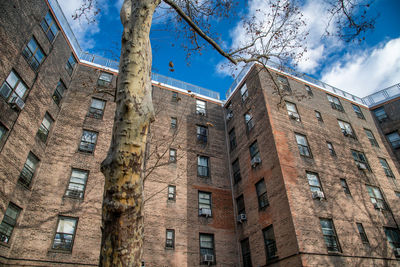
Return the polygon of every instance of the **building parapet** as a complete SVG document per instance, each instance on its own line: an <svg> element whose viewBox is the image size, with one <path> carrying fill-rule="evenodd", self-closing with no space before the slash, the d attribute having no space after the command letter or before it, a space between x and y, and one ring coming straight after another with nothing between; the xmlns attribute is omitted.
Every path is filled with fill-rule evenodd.
<svg viewBox="0 0 400 267"><path fill-rule="evenodd" d="M297 71L288 67L283 66L280 64L271 61L267 63L267 67L275 70L282 73L296 78L304 82L313 86L321 89L325 91L344 98L357 103L364 106L368 106L366 102L361 98L330 85L326 83L313 78L303 73ZM229 89L226 94L228 100L233 93L242 82L244 78L250 70L256 63L252 63L246 65L239 74Z"/></svg>

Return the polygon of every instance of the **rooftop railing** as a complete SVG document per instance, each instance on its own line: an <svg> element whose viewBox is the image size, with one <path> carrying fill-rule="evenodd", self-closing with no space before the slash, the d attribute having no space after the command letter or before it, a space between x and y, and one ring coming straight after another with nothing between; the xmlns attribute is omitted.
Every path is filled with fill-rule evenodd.
<svg viewBox="0 0 400 267"><path fill-rule="evenodd" d="M367 105L362 98L356 96L340 89L318 80L311 77L303 73L294 70L288 67L283 66L280 64L273 62L268 62L267 66L271 67L278 70L286 73L290 75L303 80L313 85L321 88L324 90L358 103L362 105ZM251 63L246 65L239 74L231 86L226 94L227 100L247 73L254 64L255 63Z"/></svg>
<svg viewBox="0 0 400 267"><path fill-rule="evenodd" d="M215 99L219 100L221 95L217 92L206 89L195 85L178 80L162 75L156 73L152 73L152 79L153 81L165 84L181 89L185 90L205 96Z"/></svg>
<svg viewBox="0 0 400 267"><path fill-rule="evenodd" d="M400 83L394 85L387 88L381 90L377 92L363 98L363 100L366 104L369 107L373 107L388 101L395 98L400 97Z"/></svg>

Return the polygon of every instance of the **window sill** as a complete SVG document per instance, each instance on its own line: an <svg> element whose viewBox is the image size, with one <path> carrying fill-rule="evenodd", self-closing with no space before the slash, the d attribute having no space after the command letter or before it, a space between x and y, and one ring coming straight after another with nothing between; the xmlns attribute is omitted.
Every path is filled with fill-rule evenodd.
<svg viewBox="0 0 400 267"><path fill-rule="evenodd" d="M76 201L83 202L84 199L79 197L75 197L66 195L63 195L63 198L66 199L70 199Z"/></svg>
<svg viewBox="0 0 400 267"><path fill-rule="evenodd" d="M342 255L342 252L336 251L328 251L328 255Z"/></svg>
<svg viewBox="0 0 400 267"><path fill-rule="evenodd" d="M72 254L72 250L60 250L54 249L50 249L49 248L48 253L55 253L68 254Z"/></svg>
<svg viewBox="0 0 400 267"><path fill-rule="evenodd" d="M165 247L165 250L169 250L170 251L176 249L173 247Z"/></svg>
<svg viewBox="0 0 400 267"><path fill-rule="evenodd" d="M80 150L78 148L77 152L85 155L94 155L94 151L92 152Z"/></svg>

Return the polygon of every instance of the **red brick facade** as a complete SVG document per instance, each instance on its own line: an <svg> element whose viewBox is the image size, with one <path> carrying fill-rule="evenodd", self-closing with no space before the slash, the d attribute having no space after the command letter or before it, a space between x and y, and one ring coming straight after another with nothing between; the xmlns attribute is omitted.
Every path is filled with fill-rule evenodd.
<svg viewBox="0 0 400 267"><path fill-rule="evenodd" d="M396 194L400 189L396 179L400 179L399 167L387 141L380 133L369 110L359 104L364 120L357 116L350 101L339 97L343 112L332 108L324 91L310 84L312 94L307 93L303 81L284 74L292 91L285 90L274 69L267 71L253 66L240 86L226 103L159 83L153 83L153 99L157 119L151 126L146 154L144 195L145 199L145 228L144 261L148 267L183 267L206 266L202 254L212 255L213 266L398 266L399 262L386 238L384 227L398 230L400 199ZM101 232L101 208L104 178L99 168L110 144L115 108L114 98L116 74L78 61L70 76L65 66L72 53L70 44L61 31L50 42L40 24L49 9L46 1L3 1L0 5L0 34L1 46L0 87L13 70L28 89L22 99L25 105L21 111L5 97L0 97L0 125L3 134L0 140L0 206L2 222L0 228L0 264L7 266L98 266ZM35 71L21 53L33 36L43 52L44 60ZM319 219L331 220L339 248L337 252L328 251ZM366 187L379 188L387 206L380 209L372 203ZM319 189L324 195L323 199L313 198L306 173L318 175ZM353 159L352 150L364 153L371 170L360 170ZM45 141L37 133L45 116L53 121ZM295 135L306 137L310 156L301 156ZM388 103L385 109L390 117L398 122L399 101ZM350 123L356 138L343 134L338 121ZM110 85L98 85L99 78L103 72L113 75ZM54 97L59 80L67 87L61 98ZM298 117L288 115L286 100L296 107ZM382 127L383 134L397 128L398 124L387 122ZM379 146L372 146L364 129L371 130ZM394 177L388 177L379 159L385 159ZM362 223L368 243L362 241L356 223ZM71 234L66 230L71 224L59 227L60 221L73 223L75 231ZM33 155L39 160L34 169L26 160ZM86 173L84 187L76 173ZM341 179L345 179L351 195L345 193ZM330 153L326 142L332 143L336 155ZM240 88L246 84L247 94L242 97ZM316 120L315 111L320 111L323 121ZM12 208L20 213L13 216ZM21 172L25 180L21 184Z"/></svg>

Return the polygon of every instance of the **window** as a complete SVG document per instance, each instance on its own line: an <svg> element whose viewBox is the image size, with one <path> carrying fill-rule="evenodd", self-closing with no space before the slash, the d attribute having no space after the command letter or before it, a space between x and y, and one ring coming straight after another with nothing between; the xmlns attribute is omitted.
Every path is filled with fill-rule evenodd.
<svg viewBox="0 0 400 267"><path fill-rule="evenodd" d="M246 102L245 101L248 97L248 90L246 84L244 84L241 88L241 90L240 88L242 102Z"/></svg>
<svg viewBox="0 0 400 267"><path fill-rule="evenodd" d="M206 102L198 99L196 99L196 114L197 114L205 116L206 114Z"/></svg>
<svg viewBox="0 0 400 267"><path fill-rule="evenodd" d="M235 185L237 183L241 180L240 167L239 163L239 159L236 159L232 164L232 168L234 181Z"/></svg>
<svg viewBox="0 0 400 267"><path fill-rule="evenodd" d="M260 181L255 184L257 196L258 198L258 203L259 209L262 209L268 206L269 204L268 200L266 186L265 181L266 180L262 179Z"/></svg>
<svg viewBox="0 0 400 267"><path fill-rule="evenodd" d="M27 87L18 75L17 73L12 70L11 71L6 80L3 84L0 89L0 93L3 98L8 102L12 102L15 97L20 97L18 98L24 99L24 97L27 91Z"/></svg>
<svg viewBox="0 0 400 267"><path fill-rule="evenodd" d="M369 241L365 232L363 225L360 223L356 223L359 234L362 241L362 243L367 244L369 244Z"/></svg>
<svg viewBox="0 0 400 267"><path fill-rule="evenodd" d="M352 104L352 107L358 118L362 119L366 119L365 118L359 106L358 106L354 104Z"/></svg>
<svg viewBox="0 0 400 267"><path fill-rule="evenodd" d="M208 129L207 127L199 125L197 125L197 140L200 142L207 143Z"/></svg>
<svg viewBox="0 0 400 267"><path fill-rule="evenodd" d="M351 196L351 192L350 191L347 183L345 179L341 178L343 179L340 179L341 185L345 193L346 194L350 196Z"/></svg>
<svg viewBox="0 0 400 267"><path fill-rule="evenodd" d="M252 115L249 113L245 113L244 117L246 125L246 128L247 132L251 132L250 131L254 126L253 120L252 119Z"/></svg>
<svg viewBox="0 0 400 267"><path fill-rule="evenodd" d="M170 200L175 201L176 197L176 186L170 185L168 187L168 200Z"/></svg>
<svg viewBox="0 0 400 267"><path fill-rule="evenodd" d="M238 215L245 214L246 214L245 208L245 204L243 195L241 195L237 198L236 199L237 209Z"/></svg>
<svg viewBox="0 0 400 267"><path fill-rule="evenodd" d="M171 126L171 129L176 129L177 127L177 118L173 117L171 117L171 124L170 122Z"/></svg>
<svg viewBox="0 0 400 267"><path fill-rule="evenodd" d="M173 102L177 102L178 100L178 94L176 92L172 92L172 97L171 101Z"/></svg>
<svg viewBox="0 0 400 267"><path fill-rule="evenodd" d="M70 180L65 195L72 198L76 198L83 199L84 195L85 188L88 176L88 171L76 169L72 169Z"/></svg>
<svg viewBox="0 0 400 267"><path fill-rule="evenodd" d="M372 186L366 185L368 193L373 204L375 209L387 209L387 205L383 197L380 189L376 187Z"/></svg>
<svg viewBox="0 0 400 267"><path fill-rule="evenodd" d="M372 146L379 147L378 143L375 138L372 132L373 131L367 130L369 129L364 129L367 137L369 140Z"/></svg>
<svg viewBox="0 0 400 267"><path fill-rule="evenodd" d="M21 172L19 178L18 182L23 185L27 187L31 186L30 185L36 169L39 162L39 160L34 154L30 152L28 155L27 159Z"/></svg>
<svg viewBox="0 0 400 267"><path fill-rule="evenodd" d="M328 252L341 252L341 250L336 233L334 228L333 221L330 219L320 219L320 222L324 239L328 250Z"/></svg>
<svg viewBox="0 0 400 267"><path fill-rule="evenodd" d="M356 137L352 128L350 124L346 122L339 120L338 121L339 125L344 136L349 137L356 139Z"/></svg>
<svg viewBox="0 0 400 267"><path fill-rule="evenodd" d="M212 234L204 234L200 233L199 237L200 245L200 251L201 263L215 263L214 244L214 235Z"/></svg>
<svg viewBox="0 0 400 267"><path fill-rule="evenodd" d="M252 143L252 144L249 148L250 152L251 162L252 167L255 167L256 165L261 163L260 153L259 152L258 148L257 141L256 141Z"/></svg>
<svg viewBox="0 0 400 267"><path fill-rule="evenodd" d="M91 103L87 117L89 117L97 119L102 119L106 102L106 101L100 99L94 98L93 97Z"/></svg>
<svg viewBox="0 0 400 267"><path fill-rule="evenodd" d="M379 158L379 160L382 166L387 177L395 178L393 173L386 160L382 158Z"/></svg>
<svg viewBox="0 0 400 267"><path fill-rule="evenodd" d="M327 141L326 144L327 142L327 146L331 156L336 156L336 152L335 151L332 143Z"/></svg>
<svg viewBox="0 0 400 267"><path fill-rule="evenodd" d="M229 133L230 146L230 150L233 151L236 147L237 145L236 140L235 131L233 128Z"/></svg>
<svg viewBox="0 0 400 267"><path fill-rule="evenodd" d="M233 115L232 105L230 101L229 104L228 103L226 107L227 115L226 120L228 121L233 118L234 114Z"/></svg>
<svg viewBox="0 0 400 267"><path fill-rule="evenodd" d="M344 112L344 110L343 106L342 106L340 101L339 98L336 97L332 95L328 94L327 95L328 101L330 102L332 109L335 109L339 111Z"/></svg>
<svg viewBox="0 0 400 267"><path fill-rule="evenodd" d="M13 230L16 225L18 217L21 211L21 208L10 202L7 208L2 221L0 225L0 241L5 243L9 243Z"/></svg>
<svg viewBox="0 0 400 267"><path fill-rule="evenodd" d="M39 46L35 38L33 36L23 51L22 54L25 58L30 66L31 66L33 70L37 70L44 59L44 54L42 50Z"/></svg>
<svg viewBox="0 0 400 267"><path fill-rule="evenodd" d="M400 147L400 137L398 132L392 132L394 133L386 134L386 136L389 141L391 145L394 149L399 149Z"/></svg>
<svg viewBox="0 0 400 267"><path fill-rule="evenodd" d="M317 173L310 172L306 172L307 177L311 192L323 192L322 187L320 183L319 177Z"/></svg>
<svg viewBox="0 0 400 267"><path fill-rule="evenodd" d="M400 234L398 229L394 228L383 227L388 241L390 245L393 249L400 248ZM396 255L396 257L399 257L399 255Z"/></svg>
<svg viewBox="0 0 400 267"><path fill-rule="evenodd" d="M175 231L172 229L167 229L166 232L166 242L165 247L170 249L174 249L175 237Z"/></svg>
<svg viewBox="0 0 400 267"><path fill-rule="evenodd" d="M278 75L278 79L280 87L280 89L285 90L291 92L291 90L287 77L280 75Z"/></svg>
<svg viewBox="0 0 400 267"><path fill-rule="evenodd" d="M375 116L379 122L387 121L388 117L383 106L381 107L380 107L374 110L373 111L375 115Z"/></svg>
<svg viewBox="0 0 400 267"><path fill-rule="evenodd" d="M95 148L98 133L92 131L84 130L83 131L79 147L79 151L91 153L93 153Z"/></svg>
<svg viewBox="0 0 400 267"><path fill-rule="evenodd" d="M211 216L212 212L211 199L211 193L207 192L200 192L199 190L198 194L199 200L199 215L201 216L203 215L207 216Z"/></svg>
<svg viewBox="0 0 400 267"><path fill-rule="evenodd" d="M7 128L1 123L0 124L0 144L1 146L1 142L5 136L7 132Z"/></svg>
<svg viewBox="0 0 400 267"><path fill-rule="evenodd" d="M176 159L177 152L176 154L176 149L174 149L170 148L169 153L169 161L172 162L176 162L177 158Z"/></svg>
<svg viewBox="0 0 400 267"><path fill-rule="evenodd" d="M66 89L66 88L63 82L60 80L58 83L54 93L52 97L54 101L57 105L59 105L63 97L64 92Z"/></svg>
<svg viewBox="0 0 400 267"><path fill-rule="evenodd" d="M271 225L264 229L263 228L263 233L265 248L267 260L269 260L273 259L277 257L276 252L277 254L277 250L275 238L273 229L273 225Z"/></svg>
<svg viewBox="0 0 400 267"><path fill-rule="evenodd" d="M307 85L305 85L305 89L307 92L309 96L313 96L313 93L311 87Z"/></svg>
<svg viewBox="0 0 400 267"><path fill-rule="evenodd" d="M113 78L113 74L108 73L104 72L102 72L99 77L97 83L99 86L108 87L111 83Z"/></svg>
<svg viewBox="0 0 400 267"><path fill-rule="evenodd" d="M209 157L203 156L198 156L198 175L204 177L209 177L210 173L209 172Z"/></svg>
<svg viewBox="0 0 400 267"><path fill-rule="evenodd" d="M371 169L365 156L364 153L358 151L352 150L351 151L352 155L355 162L357 166L360 170L366 170L371 171Z"/></svg>
<svg viewBox="0 0 400 267"><path fill-rule="evenodd" d="M59 29L52 15L49 10L49 12L46 15L41 22L41 26L47 37L50 42L52 42L57 34L59 30Z"/></svg>
<svg viewBox="0 0 400 267"><path fill-rule="evenodd" d="M296 105L290 102L286 102L286 106L289 117L290 118L297 121L300 121L300 117L298 113Z"/></svg>
<svg viewBox="0 0 400 267"><path fill-rule="evenodd" d="M60 216L58 220L58 223L57 228L52 247L52 249L61 250L65 250L69 251L72 250L73 242L76 230L77 218L65 217Z"/></svg>
<svg viewBox="0 0 400 267"><path fill-rule="evenodd" d="M315 111L315 115L318 121L323 122L322 116L320 112L319 111Z"/></svg>
<svg viewBox="0 0 400 267"><path fill-rule="evenodd" d="M249 238L247 238L241 241L241 245L243 261L243 267L252 267L251 255L250 250Z"/></svg>
<svg viewBox="0 0 400 267"><path fill-rule="evenodd" d="M65 66L65 68L70 76L72 75L74 68L75 64L76 66L77 61L74 56L72 52Z"/></svg>
<svg viewBox="0 0 400 267"><path fill-rule="evenodd" d="M49 134L49 132L54 121L50 116L48 113L46 113L42 122L38 130L37 135L39 139L43 142L46 142Z"/></svg>
<svg viewBox="0 0 400 267"><path fill-rule="evenodd" d="M395 195L400 198L400 192L395 191Z"/></svg>
<svg viewBox="0 0 400 267"><path fill-rule="evenodd" d="M311 153L306 136L299 134L295 133L297 134L295 134L298 147L299 151L301 156L311 157Z"/></svg>

